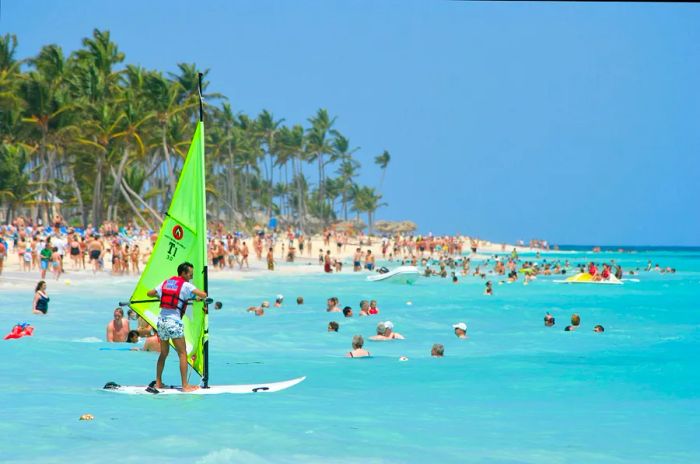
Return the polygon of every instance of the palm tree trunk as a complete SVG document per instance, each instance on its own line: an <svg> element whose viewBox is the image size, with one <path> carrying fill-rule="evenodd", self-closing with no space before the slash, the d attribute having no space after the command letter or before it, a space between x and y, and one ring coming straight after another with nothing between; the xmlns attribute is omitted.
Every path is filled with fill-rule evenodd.
<svg viewBox="0 0 700 464"><path fill-rule="evenodd" d="M229 178L229 182L227 183L229 188L230 216L231 223L233 222L235 217L235 213L237 208L237 194L236 190L235 169L235 156L231 148L229 143L228 147L228 151L230 166L228 170Z"/></svg>
<svg viewBox="0 0 700 464"><path fill-rule="evenodd" d="M116 214L117 196L118 192L119 193L121 181L123 174L124 169L129 156L129 152L128 148L124 148L123 156L119 164L117 173L114 179L114 183L110 199L110 203L108 212L108 220L117 220ZM111 218L109 215L111 211Z"/></svg>
<svg viewBox="0 0 700 464"><path fill-rule="evenodd" d="M48 158L46 150L46 138L47 128L42 123L42 135L40 143L39 155L39 159L44 168L39 171L39 184L42 198L46 203L40 203L39 206L42 218L43 224L48 225L48 195L47 180Z"/></svg>
<svg viewBox="0 0 700 464"><path fill-rule="evenodd" d="M119 185L119 189L122 195L130 206L132 210L141 221L147 228L153 230L152 226L141 214L129 196L128 192L126 190L123 185Z"/></svg>
<svg viewBox="0 0 700 464"><path fill-rule="evenodd" d="M123 189L127 192L142 204L153 216L161 224L163 221L162 217L140 196L131 188L122 176L119 186L120 189ZM110 166L110 171L113 178L116 183L117 175L112 166Z"/></svg>
<svg viewBox="0 0 700 464"><path fill-rule="evenodd" d="M76 199L81 213L82 223L83 227L87 226L88 215L83 202L81 191L77 182L74 175L73 167L69 164L67 169L70 182L75 192Z"/></svg>
<svg viewBox="0 0 700 464"><path fill-rule="evenodd" d="M169 150L167 145L167 141L166 134L167 126L163 124L162 137L162 145L166 162L168 179L170 190L170 195L174 194L176 186L173 167L171 161Z"/></svg>
<svg viewBox="0 0 700 464"><path fill-rule="evenodd" d="M105 154L101 152L97 155L96 175L93 190L92 213L92 221L96 228L102 223L102 174Z"/></svg>
<svg viewBox="0 0 700 464"><path fill-rule="evenodd" d="M325 192L323 166L322 158L322 154L320 153L318 154L319 174L319 205L321 208L322 216L326 216L323 214L323 210L322 206L324 201L324 194ZM325 218L321 218L324 219L325 224Z"/></svg>

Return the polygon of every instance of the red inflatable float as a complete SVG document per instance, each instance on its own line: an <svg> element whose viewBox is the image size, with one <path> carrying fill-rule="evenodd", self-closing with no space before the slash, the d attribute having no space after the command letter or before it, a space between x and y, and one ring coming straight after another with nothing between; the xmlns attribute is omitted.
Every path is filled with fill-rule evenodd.
<svg viewBox="0 0 700 464"><path fill-rule="evenodd" d="M20 324L16 324L10 332L4 338L4 340L21 338L24 336L32 336L34 328L27 323L22 323Z"/></svg>

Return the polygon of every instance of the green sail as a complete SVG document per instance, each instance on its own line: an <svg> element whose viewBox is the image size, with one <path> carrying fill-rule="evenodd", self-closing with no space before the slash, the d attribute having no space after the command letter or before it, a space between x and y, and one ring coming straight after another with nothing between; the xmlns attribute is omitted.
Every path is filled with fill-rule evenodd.
<svg viewBox="0 0 700 464"><path fill-rule="evenodd" d="M204 289L204 269L207 263L207 249L204 144L204 123L199 121L194 135L167 214L164 220L149 260L131 297L131 301L146 300L150 299L146 293L160 284L166 279L177 274L177 268L180 263L187 261L194 265L194 276L191 282L199 289ZM189 303L183 322L189 364L202 377L204 369L203 345L206 334L206 316L201 302ZM130 306L152 326L156 327L160 310L158 301L150 303L135 303Z"/></svg>

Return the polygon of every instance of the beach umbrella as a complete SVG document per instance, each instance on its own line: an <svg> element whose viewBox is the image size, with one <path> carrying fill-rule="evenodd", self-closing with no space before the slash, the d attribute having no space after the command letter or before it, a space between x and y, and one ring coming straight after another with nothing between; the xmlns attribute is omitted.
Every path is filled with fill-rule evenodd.
<svg viewBox="0 0 700 464"><path fill-rule="evenodd" d="M334 229L339 231L354 232L364 229L367 226L362 221L358 220L352 221L342 221L333 225Z"/></svg>

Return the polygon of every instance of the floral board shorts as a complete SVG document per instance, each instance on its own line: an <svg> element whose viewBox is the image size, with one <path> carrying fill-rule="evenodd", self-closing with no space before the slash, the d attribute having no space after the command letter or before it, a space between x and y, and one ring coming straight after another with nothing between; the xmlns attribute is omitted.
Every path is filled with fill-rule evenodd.
<svg viewBox="0 0 700 464"><path fill-rule="evenodd" d="M165 317L159 316L157 323L157 329L158 335L161 340L167 340L180 338L184 338L184 327L181 319L174 317Z"/></svg>

